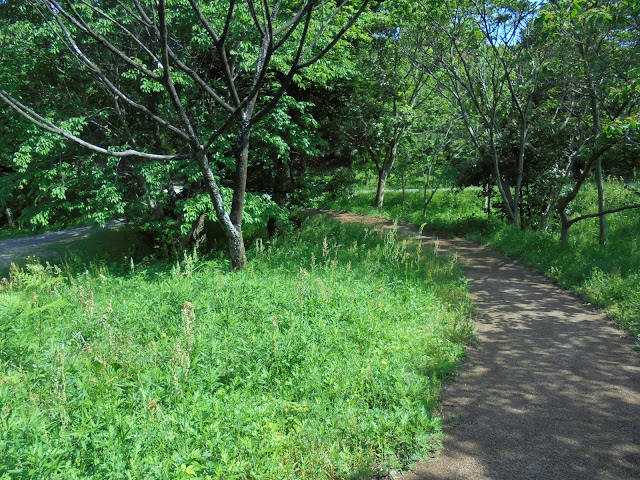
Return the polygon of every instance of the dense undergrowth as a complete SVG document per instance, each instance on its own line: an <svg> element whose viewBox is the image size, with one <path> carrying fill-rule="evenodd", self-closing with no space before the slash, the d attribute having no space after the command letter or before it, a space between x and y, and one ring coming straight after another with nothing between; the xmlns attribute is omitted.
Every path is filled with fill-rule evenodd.
<svg viewBox="0 0 640 480"><path fill-rule="evenodd" d="M483 201L475 190L457 192L443 191L437 193L428 209L426 219L422 215L422 194L417 192L407 193L404 201L400 192L387 192L384 208L380 210L372 207L373 194L361 193L331 204L330 208L342 209L421 224L442 234L462 236L489 244L498 250L517 257L560 284L581 294L586 300L603 307L612 319L635 335L640 345L640 210L629 210L609 215L609 239L604 247L598 243L598 219L590 219L578 222L572 226L569 242L560 242L557 224L548 232L512 229L497 217L489 218L483 211ZM637 195L617 182L607 186L609 209L620 205L637 203ZM597 191L587 186L575 202L573 215L592 213L597 202Z"/></svg>
<svg viewBox="0 0 640 480"><path fill-rule="evenodd" d="M200 260L194 252L172 266L91 266L80 272L35 263L13 270L0 291L0 479L102 479L128 478L321 479L357 478L405 465L434 446L441 434L440 420L433 416L442 378L455 371L471 335L471 303L454 261L438 258L390 232L385 234L356 225L342 225L326 219L308 219L301 230L263 245L259 240L251 250L250 269L230 274L225 259Z"/></svg>

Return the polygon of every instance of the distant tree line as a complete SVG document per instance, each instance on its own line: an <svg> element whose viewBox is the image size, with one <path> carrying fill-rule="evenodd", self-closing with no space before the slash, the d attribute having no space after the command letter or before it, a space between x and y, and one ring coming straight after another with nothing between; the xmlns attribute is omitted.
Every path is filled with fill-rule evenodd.
<svg viewBox="0 0 640 480"><path fill-rule="evenodd" d="M560 224L561 238L568 238L570 227L584 218L599 218L601 243L607 240L607 214L640 205L608 206L605 179L610 176L632 179L640 163L640 6L633 0L540 2L521 0L495 2L457 1L283 0L241 1L161 0L151 4L137 0L90 1L84 0L20 0L0 3L0 203L0 223L6 227L60 225L83 219L100 223L122 214L179 247L187 244L197 222L205 217L217 221L225 235L233 268L246 267L243 225L263 223L278 216L281 208L303 206L321 194L338 195L348 191L358 171L374 169L377 179L374 204L382 208L389 175L423 185L425 215L434 192L443 185L481 186L489 212L493 203L511 226L547 229L552 221ZM591 214L572 214L572 204L583 185L594 182L599 196Z"/></svg>

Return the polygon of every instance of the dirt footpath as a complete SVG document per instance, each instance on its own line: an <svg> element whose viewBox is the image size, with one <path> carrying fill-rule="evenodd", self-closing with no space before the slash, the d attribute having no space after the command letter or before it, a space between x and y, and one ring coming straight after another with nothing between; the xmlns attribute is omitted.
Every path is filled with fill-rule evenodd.
<svg viewBox="0 0 640 480"><path fill-rule="evenodd" d="M470 290L479 310L474 321L479 344L468 349L468 359L457 376L442 389L442 415L447 435L440 453L436 458L417 464L415 470L395 477L402 480L486 479L503 480L538 479L543 480L640 479L640 354L634 348L634 340L618 329L601 313L573 294L559 287L527 267L522 266L488 248L460 239L436 239L431 235L420 236L426 247L456 254L470 281ZM322 212L344 221L391 226L386 220L339 212ZM415 226L399 224L399 231L417 235Z"/></svg>

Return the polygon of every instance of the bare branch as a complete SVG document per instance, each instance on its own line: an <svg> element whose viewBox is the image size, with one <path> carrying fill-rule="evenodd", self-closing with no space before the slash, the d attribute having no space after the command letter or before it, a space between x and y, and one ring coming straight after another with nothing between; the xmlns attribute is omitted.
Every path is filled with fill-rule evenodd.
<svg viewBox="0 0 640 480"><path fill-rule="evenodd" d="M118 5L126 11L128 15L139 23L147 27L151 27L153 25L150 21L143 10L142 13L146 17L139 16L134 13L131 9L120 0L115 0Z"/></svg>
<svg viewBox="0 0 640 480"><path fill-rule="evenodd" d="M224 69L224 80L231 93L233 100L236 104L236 106L240 105L241 101L235 85L231 67L228 60L226 50L224 43L232 20L233 8L235 4L235 0L231 0L222 37L218 36L209 22L197 4L197 0L189 0L191 7L212 40L216 47L217 52Z"/></svg>
<svg viewBox="0 0 640 480"><path fill-rule="evenodd" d="M335 8L329 19L324 22L323 23L313 39L307 47L303 55L303 59L307 55L316 44L321 37L325 30L342 9L345 5L351 2L351 0L343 0L343 2Z"/></svg>
<svg viewBox="0 0 640 480"><path fill-rule="evenodd" d="M335 46L342 38L346 32L357 20L364 11L368 5L370 0L364 0L360 8L349 20L343 27L334 37L329 44L324 47L317 55L310 60L298 65L297 68L298 70L310 66L318 61L327 54L329 50ZM345 4L343 3L341 6Z"/></svg>
<svg viewBox="0 0 640 480"><path fill-rule="evenodd" d="M265 33L265 31L258 18L253 0L247 0L247 4L249 8L252 18L256 27L260 33L260 35L264 37Z"/></svg>
<svg viewBox="0 0 640 480"><path fill-rule="evenodd" d="M280 89L275 94L269 103L256 115L251 119L252 123L257 123L276 106L279 101L288 87L298 69L297 66L304 47L305 40L307 36L313 10L309 9L307 15L295 59L292 63L290 70L285 79L282 83Z"/></svg>
<svg viewBox="0 0 640 480"><path fill-rule="evenodd" d="M214 44L219 45L220 41L220 37L216 34L213 28L198 6L196 0L189 0L190 5L191 5L194 12L202 24L212 40ZM228 16L225 26L226 29L230 19ZM236 2L233 1L232 4Z"/></svg>
<svg viewBox="0 0 640 480"><path fill-rule="evenodd" d="M139 0L133 0L134 3L141 16L148 25L150 26L155 24L155 21L147 15L147 14Z"/></svg>
<svg viewBox="0 0 640 480"><path fill-rule="evenodd" d="M63 32L73 54L98 77L99 81L114 95L122 100L134 108L144 113L160 125L175 133L186 140L191 141L191 137L181 130L152 112L146 107L134 101L112 82L109 79L102 71L82 50L77 44L69 31L58 15L56 11L50 10L62 31Z"/></svg>
<svg viewBox="0 0 640 480"><path fill-rule="evenodd" d="M59 24L63 23L59 16L59 12L68 20L85 33L100 43L111 52L119 57L132 67L138 70L150 78L157 80L163 78L134 60L116 47L104 37L96 33L89 27L81 16L70 2L70 0L65 0L73 15L68 12L55 0L45 0L51 13L55 16ZM77 42L73 41L74 45Z"/></svg>
<svg viewBox="0 0 640 480"><path fill-rule="evenodd" d="M634 146L640 148L640 142L637 141L627 134L626 136L625 134L625 139L627 143L627 145L632 146Z"/></svg>
<svg viewBox="0 0 640 480"><path fill-rule="evenodd" d="M83 0L80 2L93 10L98 14L104 18L108 20L119 28L141 48L148 54L156 65L160 65L162 63L160 61L154 53L140 41L141 40L123 25L105 12L95 7L85 0Z"/></svg>
<svg viewBox="0 0 640 480"><path fill-rule="evenodd" d="M312 8L314 1L312 0L306 2L302 9L301 8L291 21L286 24L286 28L282 27L274 32L274 38L280 35L284 31L288 29L283 37L279 40L278 40L274 46L274 51L278 50L290 37L297 28L302 20L305 16ZM326 1L322 6L326 5Z"/></svg>
<svg viewBox="0 0 640 480"><path fill-rule="evenodd" d="M229 113L232 113L236 110L230 105L212 89L210 85L205 82L196 72L179 59L170 48L168 52L169 57L174 64L181 70L191 77L216 103Z"/></svg>
<svg viewBox="0 0 640 480"><path fill-rule="evenodd" d="M183 107L182 103L178 94L171 76L171 71L169 62L168 45L168 37L166 19L165 0L159 0L158 5L158 11L161 49L162 53L164 80L166 90L175 109L177 111L193 142L197 142L197 136L194 128Z"/></svg>
<svg viewBox="0 0 640 480"><path fill-rule="evenodd" d="M289 36L292 30L290 30L291 28L295 29L299 24L306 13L307 8L311 7L315 10L323 8L328 4L330 0L326 0L321 4L315 7L311 6L315 3L315 0L308 0L305 4L291 20L274 31L274 36L278 36L284 32L284 31L289 30L287 37Z"/></svg>
<svg viewBox="0 0 640 480"><path fill-rule="evenodd" d="M225 42L228 34L231 23L236 0L230 0L228 12L223 31L218 43L221 45Z"/></svg>
<svg viewBox="0 0 640 480"><path fill-rule="evenodd" d="M585 215L574 218L569 221L568 224L571 225L579 221L590 218L598 218L610 214L615 213L626 210L640 208L640 204L632 204L634 205L629 205L608 210L605 210L601 212L590 214Z"/></svg>
<svg viewBox="0 0 640 480"><path fill-rule="evenodd" d="M245 104L244 102L233 114L227 116L225 120L208 139L202 148L206 153L213 143L229 126L238 116Z"/></svg>
<svg viewBox="0 0 640 480"><path fill-rule="evenodd" d="M44 130L61 136L95 152L115 157L125 157L134 156L154 160L171 160L190 157L190 155L164 155L148 153L130 149L120 152L112 151L94 144L86 141L67 131L57 126L17 100L15 99L4 90L0 90L0 99L4 101L8 106L30 122Z"/></svg>

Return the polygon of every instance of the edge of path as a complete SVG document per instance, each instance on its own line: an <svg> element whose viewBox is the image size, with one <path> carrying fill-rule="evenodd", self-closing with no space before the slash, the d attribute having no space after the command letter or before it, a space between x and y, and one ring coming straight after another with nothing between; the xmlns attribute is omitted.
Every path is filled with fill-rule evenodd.
<svg viewBox="0 0 640 480"><path fill-rule="evenodd" d="M462 239L438 237L432 231L419 233L416 225L341 211L318 210L314 211L341 220L389 228L396 224L399 232L416 236L422 243L439 252L455 254L468 279L473 300L478 309L473 321L479 345L469 345L466 360L456 376L443 383L440 414L443 418L446 436L439 454L425 462L418 462L412 471L393 478L404 480L451 480L556 479L560 480L609 479L628 480L640 478L640 356L634 346L632 336L618 328L602 311L540 273L487 246Z"/></svg>

